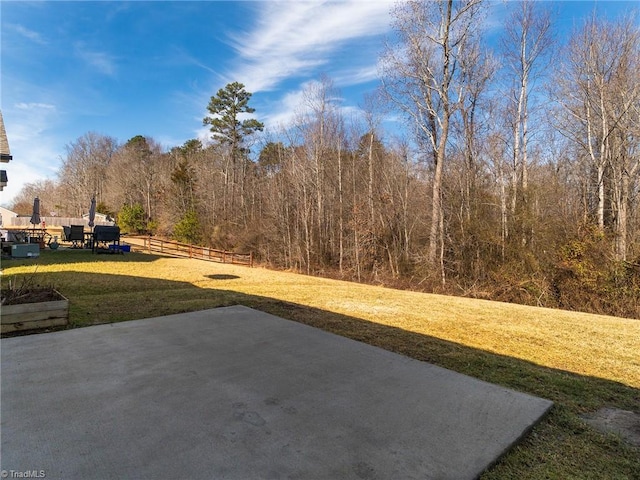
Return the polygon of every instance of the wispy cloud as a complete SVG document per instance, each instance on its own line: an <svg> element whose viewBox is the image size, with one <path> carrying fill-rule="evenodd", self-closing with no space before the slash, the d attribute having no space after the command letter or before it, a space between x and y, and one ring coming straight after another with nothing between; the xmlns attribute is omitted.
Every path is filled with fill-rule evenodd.
<svg viewBox="0 0 640 480"><path fill-rule="evenodd" d="M305 92L318 78L319 72L327 73L339 89L374 81L378 76L378 51L382 44L381 38L390 30L391 19L390 12L396 0L344 0L339 2L314 0L302 2L282 1L257 2L255 9L256 18L253 28L230 36L230 43L237 53L237 60L227 72L226 81L240 81L253 93L286 90L286 94L279 98L272 98L260 107L260 112L269 112L260 118L269 131L289 127L295 120L305 114ZM345 101L337 107L347 116L351 113Z"/></svg>
<svg viewBox="0 0 640 480"><path fill-rule="evenodd" d="M39 33L35 31L29 29L19 24L15 24L17 25L13 25L13 29L19 34L28 39L38 44L42 45L46 45L47 43Z"/></svg>
<svg viewBox="0 0 640 480"><path fill-rule="evenodd" d="M14 105L16 109L21 110L27 110L48 111L50 112L55 111L56 108L55 105L43 103L27 103L21 102Z"/></svg>
<svg viewBox="0 0 640 480"><path fill-rule="evenodd" d="M363 67L340 71L333 79L338 87L355 85L369 82L379 78L379 68L376 62Z"/></svg>
<svg viewBox="0 0 640 480"><path fill-rule="evenodd" d="M177 45L171 45L168 50L164 58L165 62L170 65L174 65L180 67L193 65L215 75L220 75L219 71L207 65L194 54L182 47Z"/></svg>
<svg viewBox="0 0 640 480"><path fill-rule="evenodd" d="M310 2L258 2L258 16L257 27L252 31L231 36L232 45L238 52L240 59L230 76L244 83L251 91L256 92L274 89L283 80L307 75L321 66L329 63L332 54L347 43L360 38L384 34L389 29L391 1L372 1L351 0L339 2L314 1Z"/></svg>
<svg viewBox="0 0 640 480"><path fill-rule="evenodd" d="M287 93L270 109L270 113L265 116L263 120L268 130L279 130L283 128L287 128L295 118L304 112L304 96L309 84L304 84L302 88Z"/></svg>
<svg viewBox="0 0 640 480"><path fill-rule="evenodd" d="M313 114L314 105L313 92L323 88L321 82L317 80L310 80L302 84L299 89L294 90L287 93L273 105L268 114L261 119L269 131L278 131L287 129L296 123L304 123L308 120L308 116ZM357 114L361 114L361 108L346 104L345 99L340 97L327 98L332 105L348 123Z"/></svg>
<svg viewBox="0 0 640 480"><path fill-rule="evenodd" d="M110 76L115 76L117 69L115 58L111 55L105 52L91 50L82 42L77 42L75 45L75 53L78 58L101 73Z"/></svg>

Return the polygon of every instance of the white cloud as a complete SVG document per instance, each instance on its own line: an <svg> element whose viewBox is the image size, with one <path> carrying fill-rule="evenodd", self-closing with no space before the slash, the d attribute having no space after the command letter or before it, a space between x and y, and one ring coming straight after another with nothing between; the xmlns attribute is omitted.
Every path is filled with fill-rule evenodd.
<svg viewBox="0 0 640 480"><path fill-rule="evenodd" d="M77 57L101 73L110 76L114 76L117 69L115 59L110 54L103 52L89 50L82 42L75 43L75 53Z"/></svg>
<svg viewBox="0 0 640 480"><path fill-rule="evenodd" d="M15 104L15 108L21 110L32 110L49 111L53 111L56 109L55 105L43 103L39 103L35 102L31 103L20 102L20 103Z"/></svg>
<svg viewBox="0 0 640 480"><path fill-rule="evenodd" d="M195 130L195 134L194 138L198 139L199 140L205 145L209 144L211 140L211 136L210 127L206 126L203 126Z"/></svg>
<svg viewBox="0 0 640 480"><path fill-rule="evenodd" d="M260 112L269 112L260 118L270 130L290 126L297 116L304 114L304 92L323 70L331 75L337 87L346 87L372 81L378 77L377 54L371 50L363 51L368 39L380 38L390 30L391 19L390 12L397 0L362 0L324 1L315 0L302 2L282 1L258 2L256 8L257 19L254 28L230 36L231 44L238 54L238 59L226 76L227 81L241 81L250 92L272 91L286 86L287 92L279 99L261 107ZM347 106L341 105L343 113L352 113Z"/></svg>
<svg viewBox="0 0 640 480"><path fill-rule="evenodd" d="M47 43L42 37L39 33L29 29L19 24L15 24L17 25L13 25L14 30L19 34L28 39L38 44L42 45L46 45Z"/></svg>
<svg viewBox="0 0 640 480"><path fill-rule="evenodd" d="M312 80L302 84L300 88L294 91L290 91L282 97L271 111L271 113L265 116L263 120L267 129L276 132L281 130L290 128L297 121L304 121L307 116L313 113L313 100L310 101L309 95L313 96L313 90L322 88L320 81ZM348 123L351 119L362 115L361 108L345 104L345 99L336 97L328 99Z"/></svg>
<svg viewBox="0 0 640 480"><path fill-rule="evenodd" d="M239 54L241 59L230 76L244 83L250 91L255 92L274 89L284 79L308 75L320 66L327 64L336 50L347 43L365 37L381 35L388 31L390 23L389 11L394 2L390 1L360 1L350 0L339 2L314 1L310 2L261 2L257 28L245 34L232 36L233 45ZM373 64L377 60L372 58Z"/></svg>
<svg viewBox="0 0 640 480"><path fill-rule="evenodd" d="M378 65L374 63L366 66L349 70L345 70L341 72L333 78L334 81L337 86L351 86L369 82L379 78L379 69Z"/></svg>
<svg viewBox="0 0 640 480"><path fill-rule="evenodd" d="M304 105L305 86L298 90L289 92L281 99L277 103L270 111L271 113L265 116L264 119L265 127L270 130L278 130L289 127L297 115L299 115Z"/></svg>

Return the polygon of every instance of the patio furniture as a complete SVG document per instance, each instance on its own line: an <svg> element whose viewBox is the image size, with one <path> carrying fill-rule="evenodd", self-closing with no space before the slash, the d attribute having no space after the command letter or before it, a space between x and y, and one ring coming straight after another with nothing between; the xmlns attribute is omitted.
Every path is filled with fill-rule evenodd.
<svg viewBox="0 0 640 480"><path fill-rule="evenodd" d="M71 248L83 248L84 236L84 225L71 225L69 228L69 232L68 236L66 240L72 242Z"/></svg>
<svg viewBox="0 0 640 480"><path fill-rule="evenodd" d="M120 246L120 228L117 226L99 225L94 227L93 236L93 243L92 252L97 253L122 253Z"/></svg>

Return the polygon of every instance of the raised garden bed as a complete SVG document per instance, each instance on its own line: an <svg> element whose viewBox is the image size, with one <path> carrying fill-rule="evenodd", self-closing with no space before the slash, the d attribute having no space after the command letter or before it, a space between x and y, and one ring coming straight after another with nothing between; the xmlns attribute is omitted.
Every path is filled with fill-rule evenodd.
<svg viewBox="0 0 640 480"><path fill-rule="evenodd" d="M67 325L69 316L69 300L55 290L31 291L29 295L24 295L17 301L12 301L7 304L3 303L0 312L1 334L20 331L40 329ZM1 294L5 298L5 291Z"/></svg>

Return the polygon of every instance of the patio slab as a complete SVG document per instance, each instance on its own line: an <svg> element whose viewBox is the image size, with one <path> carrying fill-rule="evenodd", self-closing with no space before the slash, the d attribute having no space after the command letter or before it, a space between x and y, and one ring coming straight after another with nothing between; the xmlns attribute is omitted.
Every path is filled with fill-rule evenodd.
<svg viewBox="0 0 640 480"><path fill-rule="evenodd" d="M164 478L197 479L475 479L517 441L548 411L552 403L361 343L242 306L231 307L1 340L1 469L5 471L46 473L46 479L151 479Z"/></svg>

